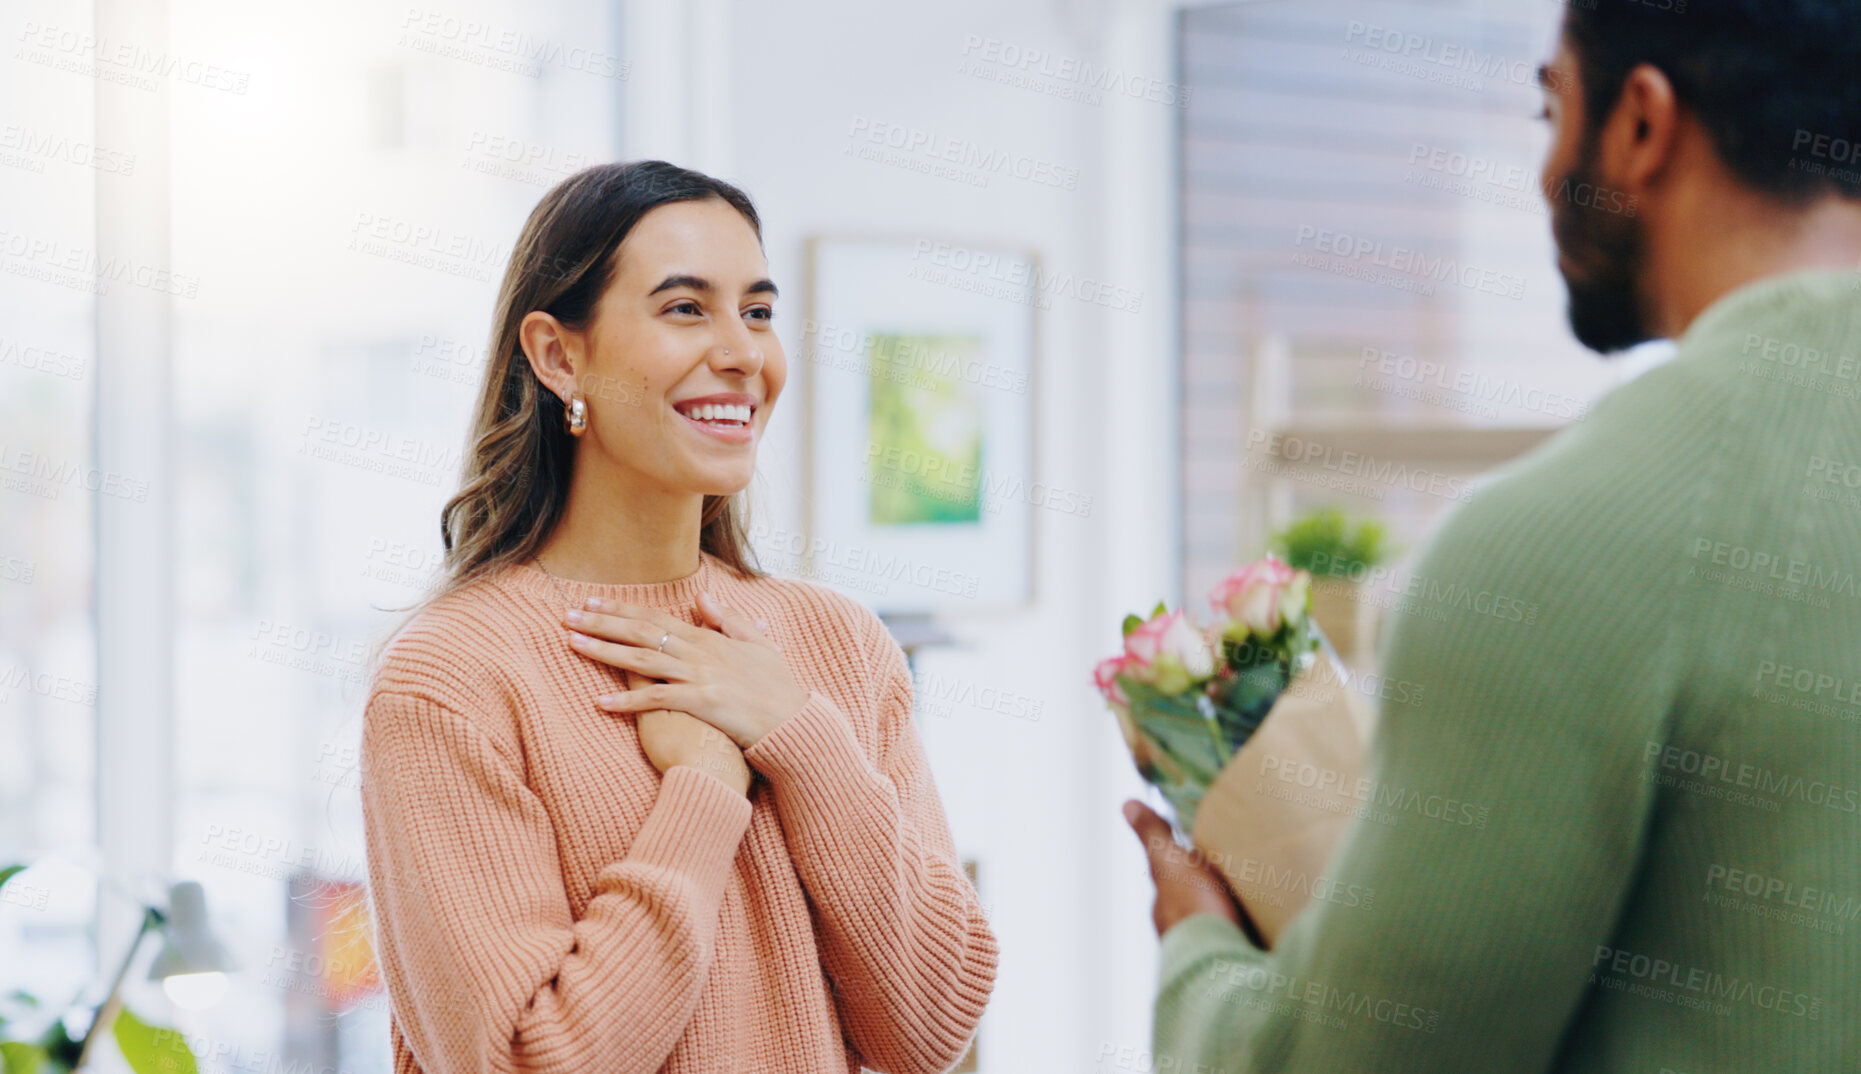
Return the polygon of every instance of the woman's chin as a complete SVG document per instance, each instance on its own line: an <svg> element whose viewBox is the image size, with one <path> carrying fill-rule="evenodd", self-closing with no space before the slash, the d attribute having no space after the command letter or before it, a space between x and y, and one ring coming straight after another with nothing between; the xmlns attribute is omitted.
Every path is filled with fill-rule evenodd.
<svg viewBox="0 0 1861 1074"><path fill-rule="evenodd" d="M740 474L728 474L712 473L703 475L687 483L688 490L708 496L732 496L747 489L753 477L753 469Z"/></svg>

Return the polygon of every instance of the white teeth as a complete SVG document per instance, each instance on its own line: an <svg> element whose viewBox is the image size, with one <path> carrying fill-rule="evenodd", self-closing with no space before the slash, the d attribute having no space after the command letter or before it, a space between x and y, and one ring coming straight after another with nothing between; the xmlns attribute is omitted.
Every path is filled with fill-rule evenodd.
<svg viewBox="0 0 1861 1074"><path fill-rule="evenodd" d="M686 409L686 413L695 420L704 421L733 421L747 424L751 417L751 407L744 405L701 405Z"/></svg>

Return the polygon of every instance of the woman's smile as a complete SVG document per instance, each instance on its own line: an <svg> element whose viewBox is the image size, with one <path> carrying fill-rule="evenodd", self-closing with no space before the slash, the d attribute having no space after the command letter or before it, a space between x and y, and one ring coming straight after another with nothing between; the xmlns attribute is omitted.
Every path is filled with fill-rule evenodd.
<svg viewBox="0 0 1861 1074"><path fill-rule="evenodd" d="M750 444L754 438L753 417L759 405L754 397L743 393L721 393L671 404L684 422L702 434L729 443Z"/></svg>

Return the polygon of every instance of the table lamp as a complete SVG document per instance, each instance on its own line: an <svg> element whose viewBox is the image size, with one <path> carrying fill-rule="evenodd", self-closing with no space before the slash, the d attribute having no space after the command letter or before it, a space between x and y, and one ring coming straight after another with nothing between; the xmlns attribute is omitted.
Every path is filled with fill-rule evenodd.
<svg viewBox="0 0 1861 1074"><path fill-rule="evenodd" d="M168 910L144 905L142 924L111 984L111 988L86 1032L74 1070L83 1071L99 1033L113 1024L121 1008L121 988L144 939L153 931L162 934L165 943L151 965L149 979L163 981L164 990L177 1005L192 1008L210 1005L225 988L224 974L236 968L229 952L208 928L204 891L199 882L183 881L170 886Z"/></svg>

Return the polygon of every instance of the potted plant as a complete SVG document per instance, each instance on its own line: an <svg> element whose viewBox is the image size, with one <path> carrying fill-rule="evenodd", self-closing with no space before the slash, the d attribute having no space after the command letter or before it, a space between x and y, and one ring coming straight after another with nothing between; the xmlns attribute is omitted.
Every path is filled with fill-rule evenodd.
<svg viewBox="0 0 1861 1074"><path fill-rule="evenodd" d="M1343 660L1355 665L1359 653L1368 649L1375 623L1361 589L1371 569L1389 560L1392 550L1384 524L1374 519L1348 517L1339 508L1324 508L1300 517L1271 538L1272 549L1293 568L1311 573L1310 612Z"/></svg>
<svg viewBox="0 0 1861 1074"><path fill-rule="evenodd" d="M47 1009L40 999L22 991L0 998L0 1072L7 1074L70 1074L84 1062L86 1041L96 1035L90 1031L74 1038L67 1025L67 1017L79 1011L74 1003L47 1018ZM137 1074L197 1074L196 1059L179 1033L146 1022L116 1001L123 977L120 972L109 996L90 1016L93 1023L100 1017L109 1017L108 1029L129 1067ZM25 864L0 867L0 889L26 868ZM155 915L155 924L145 924L145 931L158 927L166 915L151 908L144 913Z"/></svg>

